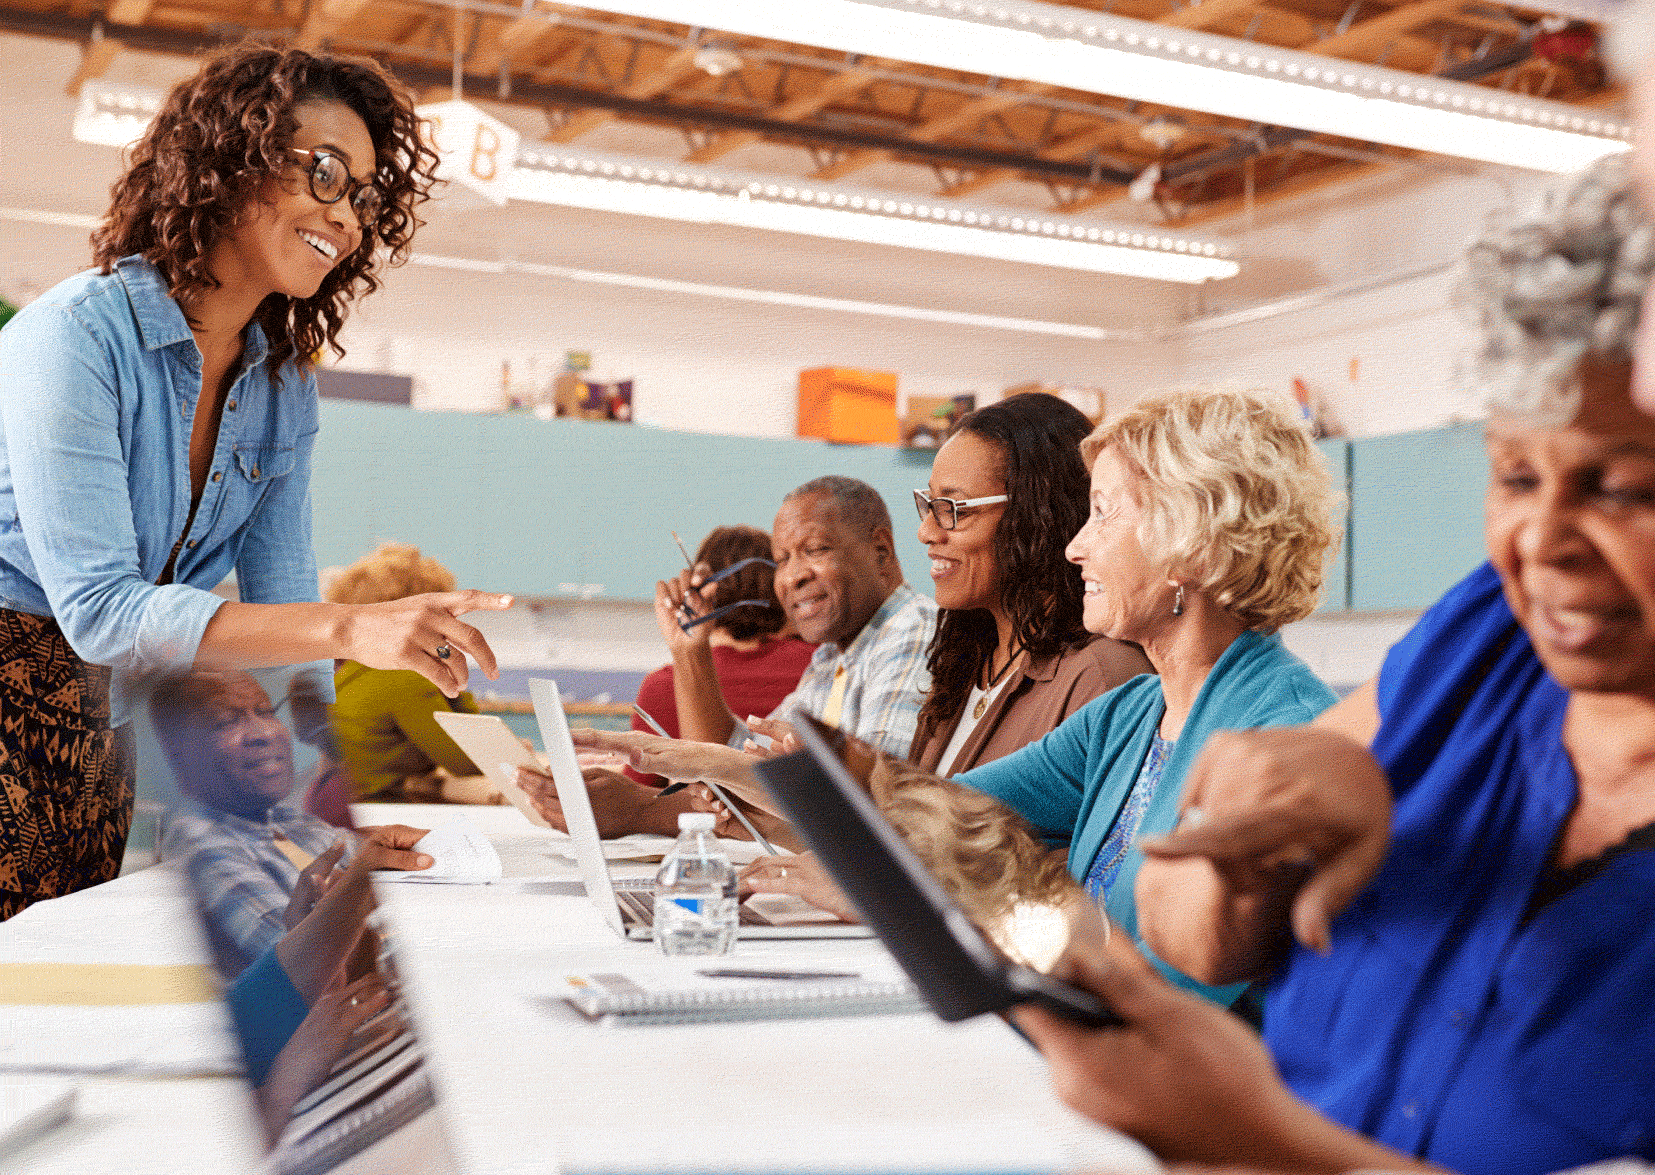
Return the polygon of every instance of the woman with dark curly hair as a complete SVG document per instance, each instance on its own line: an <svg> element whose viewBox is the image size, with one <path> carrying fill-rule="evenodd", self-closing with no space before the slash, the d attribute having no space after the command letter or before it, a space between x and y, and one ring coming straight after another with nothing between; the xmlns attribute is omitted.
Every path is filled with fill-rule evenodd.
<svg viewBox="0 0 1655 1175"><path fill-rule="evenodd" d="M249 44L222 51L171 92L113 189L110 211L92 238L96 268L63 282L17 315L0 336L0 919L36 901L110 879L118 871L134 799L130 699L137 679L188 668L272 665L336 657L422 672L452 697L466 684L465 653L493 674L493 652L460 613L509 606L509 596L457 591L362 607L318 603L307 486L318 415L313 363L335 340L354 299L377 288L379 266L404 260L436 167L404 92L372 63ZM234 571L241 599L230 603L209 591Z"/></svg>
<svg viewBox="0 0 1655 1175"><path fill-rule="evenodd" d="M952 774L1001 757L1046 734L1093 697L1153 668L1138 647L1086 632L1082 619L1083 591L1080 569L1065 557L1065 547L1086 521L1088 476L1079 448L1092 426L1082 413L1058 397L1039 393L1010 397L968 415L935 458L928 492L914 492L921 521L918 538L928 546L939 617L928 660L933 683L920 717L910 757L924 769Z"/></svg>

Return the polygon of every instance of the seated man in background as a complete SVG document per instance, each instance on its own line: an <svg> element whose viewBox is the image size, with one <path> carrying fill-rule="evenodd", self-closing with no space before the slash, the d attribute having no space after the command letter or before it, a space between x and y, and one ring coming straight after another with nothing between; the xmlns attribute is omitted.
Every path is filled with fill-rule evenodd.
<svg viewBox="0 0 1655 1175"><path fill-rule="evenodd" d="M261 684L248 673L195 671L161 681L151 693L150 710L155 730L174 772L182 801L162 832L162 859L184 863L220 937L213 948L226 975L238 974L289 930L288 912L302 870L348 834L288 802L295 785L291 737ZM423 867L410 860L395 867Z"/></svg>
<svg viewBox="0 0 1655 1175"><path fill-rule="evenodd" d="M775 562L774 591L801 640L819 645L797 686L771 713L780 717L797 705L826 717L860 739L899 756L908 753L929 681L926 658L937 615L934 603L906 586L894 548L894 533L887 507L875 489L856 479L826 475L788 493L775 519L772 546ZM731 713L720 691L703 625L684 632L679 623L724 601L697 588L704 574L693 568L657 586L657 620L672 652L682 738L741 747L750 733L741 717Z"/></svg>
<svg viewBox="0 0 1655 1175"><path fill-rule="evenodd" d="M897 755L907 754L930 679L925 663L938 612L933 601L906 586L895 551L891 517L874 488L852 478L827 476L806 483L787 495L774 522L775 593L802 640L820 643L798 686L773 712L780 717L797 706L828 719L863 741ZM696 765L695 778L726 779L731 770L744 774L751 760L739 750L751 732L725 705L705 638L686 638L678 623L717 606L694 587L700 576L689 570L657 587L657 615L672 646L682 740L669 744ZM600 833L606 837L641 831L675 836L678 815L701 801L691 791L661 798L658 790L601 767L586 773ZM522 768L517 780L553 825L562 827L562 813L550 775ZM574 735L580 743L595 733L582 730Z"/></svg>

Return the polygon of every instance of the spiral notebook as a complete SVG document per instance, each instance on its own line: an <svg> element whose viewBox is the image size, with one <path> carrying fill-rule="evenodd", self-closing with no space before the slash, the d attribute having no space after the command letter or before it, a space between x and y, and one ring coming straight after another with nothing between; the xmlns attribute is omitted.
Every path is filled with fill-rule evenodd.
<svg viewBox="0 0 1655 1175"><path fill-rule="evenodd" d="M812 959L808 964L780 967L715 956L630 962L626 972L590 972L566 975L565 1000L589 1017L618 1025L680 1024L774 1019L858 1016L919 1013L928 1010L916 988L885 960L859 960L846 966Z"/></svg>

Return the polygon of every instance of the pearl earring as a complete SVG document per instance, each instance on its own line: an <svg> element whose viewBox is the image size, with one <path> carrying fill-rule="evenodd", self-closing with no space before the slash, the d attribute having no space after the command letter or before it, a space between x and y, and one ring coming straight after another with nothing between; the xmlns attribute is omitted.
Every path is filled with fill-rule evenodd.
<svg viewBox="0 0 1655 1175"><path fill-rule="evenodd" d="M1184 615L1184 602L1185 590L1183 584L1177 585L1176 592L1172 608L1172 615L1176 617Z"/></svg>

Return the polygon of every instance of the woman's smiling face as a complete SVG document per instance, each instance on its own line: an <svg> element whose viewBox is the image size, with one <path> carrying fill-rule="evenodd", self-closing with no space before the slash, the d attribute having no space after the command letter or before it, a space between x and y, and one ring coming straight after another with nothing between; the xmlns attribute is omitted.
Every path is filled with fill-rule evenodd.
<svg viewBox="0 0 1655 1175"><path fill-rule="evenodd" d="M1655 700L1655 421L1632 405L1627 365L1583 365L1583 404L1574 421L1563 427L1541 428L1516 418L1495 416L1486 429L1491 471L1485 509L1485 530L1490 558L1501 576L1507 600L1549 673L1565 688L1590 692L1635 693Z"/></svg>
<svg viewBox="0 0 1655 1175"><path fill-rule="evenodd" d="M956 528L947 531L930 515L921 520L917 536L927 547L937 606L953 610L998 609L1001 603L1000 573L994 548L996 532L1007 507L1005 502L959 510ZM996 444L965 430L952 437L936 454L927 491L930 497L964 500L1005 494L1004 457Z"/></svg>
<svg viewBox="0 0 1655 1175"><path fill-rule="evenodd" d="M261 194L244 208L235 226L215 254L226 263L214 268L221 281L231 280L231 269L236 280L298 299L313 297L330 271L360 247L363 233L347 197L328 205L312 196L307 172L313 157L292 153L290 167L267 182ZM325 151L335 156L357 180L370 178L375 170L375 148L364 121L348 107L336 101L317 100L302 103L293 110L297 125L292 146L303 151Z"/></svg>

